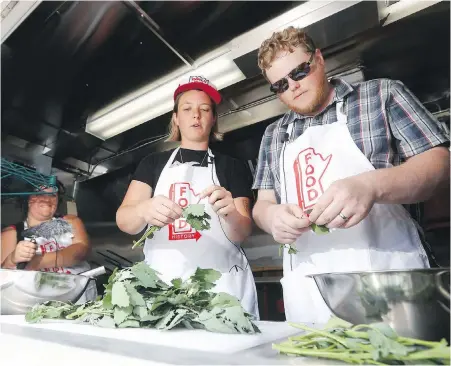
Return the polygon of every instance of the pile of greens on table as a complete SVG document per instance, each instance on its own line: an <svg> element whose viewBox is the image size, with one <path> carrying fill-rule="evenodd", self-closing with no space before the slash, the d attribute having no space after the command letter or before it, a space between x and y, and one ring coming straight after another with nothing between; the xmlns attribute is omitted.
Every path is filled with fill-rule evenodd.
<svg viewBox="0 0 451 366"><path fill-rule="evenodd" d="M119 271L116 269L109 278L103 298L80 305L52 301L36 305L26 314L26 321L34 323L46 318L57 319L75 319L102 327L121 328L131 327L154 328L162 330L167 330L176 327L194 328L223 333L260 333L260 329L251 321L251 315L245 312L237 298L225 293L215 293L210 290L215 286L214 282L220 278L221 274L215 270L198 268L194 274L187 280L173 279L169 286L158 277L158 273L142 261L130 267Z"/></svg>
<svg viewBox="0 0 451 366"><path fill-rule="evenodd" d="M354 326L338 318L332 318L323 330L313 329L302 324L289 323L294 327L304 330L306 333L299 336L290 337L288 341L278 344L274 344L273 348L283 354L334 360L354 364L397 365L410 365L414 364L429 365L450 365L450 348L444 338L441 342L426 341L398 336L390 326L384 323L377 323L368 325L364 324Z"/></svg>

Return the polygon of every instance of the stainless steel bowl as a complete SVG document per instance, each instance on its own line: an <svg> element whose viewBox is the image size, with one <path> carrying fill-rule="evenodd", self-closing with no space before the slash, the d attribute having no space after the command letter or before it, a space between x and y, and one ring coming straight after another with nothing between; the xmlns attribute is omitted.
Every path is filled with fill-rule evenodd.
<svg viewBox="0 0 451 366"><path fill-rule="evenodd" d="M323 298L330 309L336 316L353 324L367 324L375 322L384 322L391 326L399 335L427 340L439 340L444 338L450 341L450 268L445 268L429 269L379 271L339 273L330 273L310 275L315 281Z"/></svg>
<svg viewBox="0 0 451 366"><path fill-rule="evenodd" d="M64 274L36 271L18 270L0 269L0 277L1 315L13 315L24 314L36 304L52 300L74 303L78 301L88 286L89 282L99 275L105 273L105 267L100 267L78 275L68 274Z"/></svg>

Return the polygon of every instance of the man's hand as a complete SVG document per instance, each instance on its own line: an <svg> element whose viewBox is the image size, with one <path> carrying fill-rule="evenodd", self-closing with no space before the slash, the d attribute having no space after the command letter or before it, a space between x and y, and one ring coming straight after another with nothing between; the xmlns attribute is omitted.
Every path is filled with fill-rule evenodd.
<svg viewBox="0 0 451 366"><path fill-rule="evenodd" d="M271 232L275 241L282 244L291 244L303 233L309 230L310 221L299 206L294 204L279 204L273 211L271 222Z"/></svg>
<svg viewBox="0 0 451 366"><path fill-rule="evenodd" d="M223 187L215 185L212 185L205 189L200 195L200 199L207 197L209 197L208 201L212 206L213 210L220 216L224 218L236 210L236 208L232 194Z"/></svg>
<svg viewBox="0 0 451 366"><path fill-rule="evenodd" d="M17 245L15 249L11 254L11 261L15 266L19 263L26 262L28 262L34 257L36 253L37 246L36 244L29 241L20 241Z"/></svg>
<svg viewBox="0 0 451 366"><path fill-rule="evenodd" d="M143 201L136 207L139 218L140 217L146 221L149 224L160 227L173 223L176 219L180 218L183 212L181 207L176 204L168 198L162 195L158 195L150 199Z"/></svg>
<svg viewBox="0 0 451 366"><path fill-rule="evenodd" d="M375 203L376 197L376 192L372 185L371 180L365 179L364 175L358 175L336 181L330 186L318 200L309 216L310 221L318 225L325 225L329 228L349 228L356 225L366 217Z"/></svg>

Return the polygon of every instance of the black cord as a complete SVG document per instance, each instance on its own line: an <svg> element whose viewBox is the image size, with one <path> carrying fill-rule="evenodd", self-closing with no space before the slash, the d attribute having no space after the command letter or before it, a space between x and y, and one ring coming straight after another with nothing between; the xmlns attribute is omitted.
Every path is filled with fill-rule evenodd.
<svg viewBox="0 0 451 366"><path fill-rule="evenodd" d="M284 178L283 176L284 182L285 196L285 200L287 204L288 202L287 186L286 181L285 162L285 153L287 142L288 141L284 141L283 143L282 152L282 167ZM293 254L291 253L287 255L291 256L290 257L290 264L291 272L293 269L293 262L292 264ZM293 132L294 128L294 125L288 139L291 140L291 136Z"/></svg>
<svg viewBox="0 0 451 366"><path fill-rule="evenodd" d="M247 264L243 272L247 270L249 266L249 261L246 254L245 255L244 249L240 246L238 247L234 242L230 240L225 231L222 225L221 219L220 219L218 214L218 218L220 225L221 229L229 242L245 257ZM212 183L215 185L219 185L220 187L219 181L218 184L214 181L214 177L213 173L215 170L215 160L214 156L207 155L210 159L211 158L211 164L213 165L211 171L211 177ZM236 265L234 265L229 271L235 267L238 273L238 267L242 269L242 268ZM207 167L210 162L209 160L207 165Z"/></svg>

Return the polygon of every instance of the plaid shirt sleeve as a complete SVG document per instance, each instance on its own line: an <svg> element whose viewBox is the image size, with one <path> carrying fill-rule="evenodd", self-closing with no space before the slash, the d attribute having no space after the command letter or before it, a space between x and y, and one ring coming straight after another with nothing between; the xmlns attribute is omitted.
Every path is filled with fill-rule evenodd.
<svg viewBox="0 0 451 366"><path fill-rule="evenodd" d="M254 181L252 189L274 189L274 176L271 172L268 156L270 153L272 139L274 130L276 123L273 123L267 127L263 136L262 141L260 147L257 165Z"/></svg>
<svg viewBox="0 0 451 366"><path fill-rule="evenodd" d="M426 151L436 146L449 143L448 139L440 127L439 123L434 117L401 81L391 81L387 112L387 118L393 134L396 139L397 148L399 155L403 160Z"/></svg>

